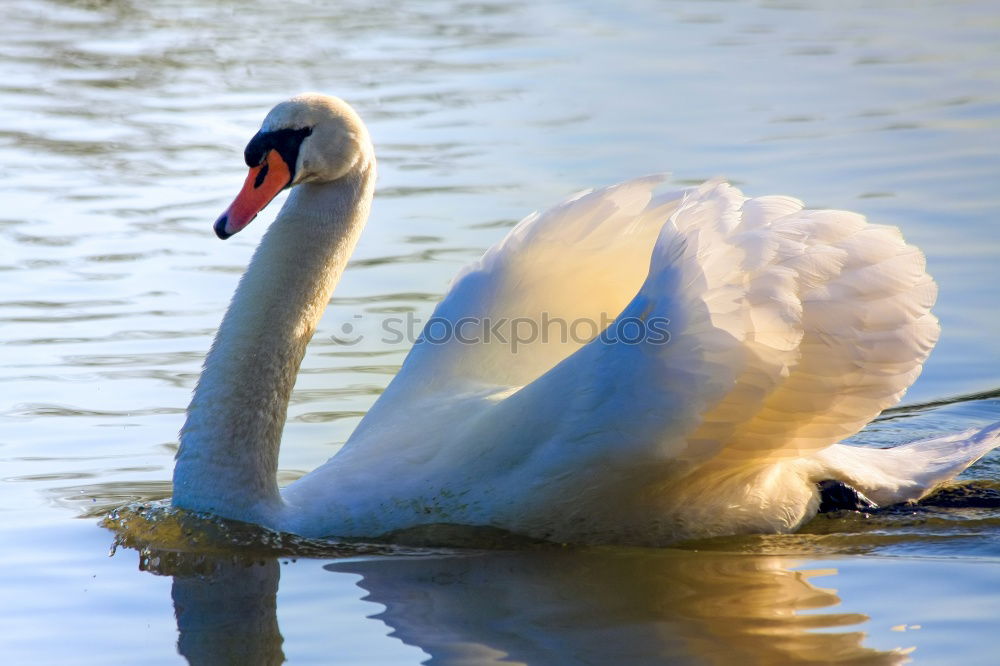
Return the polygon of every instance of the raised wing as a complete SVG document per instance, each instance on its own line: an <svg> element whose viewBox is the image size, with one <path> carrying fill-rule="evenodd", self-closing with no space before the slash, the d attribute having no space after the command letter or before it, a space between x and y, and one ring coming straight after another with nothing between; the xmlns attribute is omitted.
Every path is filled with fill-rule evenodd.
<svg viewBox="0 0 1000 666"><path fill-rule="evenodd" d="M816 452L854 433L885 408L896 403L918 374L940 331L929 309L937 294L919 249L906 245L896 228L867 224L861 216L845 211L804 211L800 202L784 197L747 198L725 183L711 183L683 194L659 230L646 279L615 323L669 321L670 342L663 344L652 338L629 344L621 334L591 341L497 407L497 422L522 431L525 467L588 460L601 475L622 466L638 481L644 473L665 481L711 460L724 469L793 458Z"/></svg>
<svg viewBox="0 0 1000 666"><path fill-rule="evenodd" d="M464 271L435 312L433 322L449 323L462 332L443 343L418 342L395 380L356 432L404 426L407 419L438 424L411 451L425 459L443 452L434 442L462 437L452 443L474 456L486 451L498 470L550 481L571 474L575 484L610 483L612 478L667 482L712 460L718 470L805 456L848 436L897 400L916 377L940 330L929 309L937 293L919 250L905 243L895 228L867 224L861 216L844 211L809 211L787 196L749 199L724 182L713 182L676 193L654 195L655 176L582 194L542 214L529 216L478 262ZM537 326L531 340L489 339L488 330L504 319ZM572 335L588 325L594 334L613 320L603 337ZM546 329L542 324L557 320L571 329Z"/></svg>

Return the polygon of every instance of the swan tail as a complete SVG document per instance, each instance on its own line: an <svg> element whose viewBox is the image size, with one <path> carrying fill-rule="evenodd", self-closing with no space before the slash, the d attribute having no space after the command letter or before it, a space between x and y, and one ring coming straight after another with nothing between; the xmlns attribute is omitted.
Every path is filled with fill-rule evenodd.
<svg viewBox="0 0 1000 666"><path fill-rule="evenodd" d="M919 500L953 478L992 450L1000 445L1000 421L980 429L973 429L934 438L912 442L887 449L875 449L839 444L830 447L816 455L820 465L815 482L832 479L848 483L881 506Z"/></svg>

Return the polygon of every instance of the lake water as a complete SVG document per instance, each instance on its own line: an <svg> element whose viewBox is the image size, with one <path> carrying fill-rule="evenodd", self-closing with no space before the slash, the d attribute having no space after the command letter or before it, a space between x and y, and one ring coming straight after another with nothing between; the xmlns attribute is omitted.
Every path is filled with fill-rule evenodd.
<svg viewBox="0 0 1000 666"><path fill-rule="evenodd" d="M799 535L722 539L659 550L605 548L584 550L340 552L293 548L286 556L120 549L109 558L115 534L97 524L112 507L168 496L177 433L202 357L253 248L278 206L226 244L216 240L210 227L244 180L241 150L273 103L302 90L325 91L348 99L369 123L380 162L379 189L367 231L307 354L291 406L280 463L284 482L332 456L397 369L407 349L377 335L385 316L426 317L456 271L500 238L518 218L583 188L668 169L680 184L725 175L750 194L787 193L818 207L848 208L902 229L925 253L938 284L943 337L906 402L855 438L880 446L1000 420L1000 315L1000 5L994 2L554 2L351 2L7 0L0 5L0 366L0 659L6 664L199 663L448 664L847 663L996 664L1000 607L999 455L993 454L969 471L979 507L932 506L873 516L819 517ZM350 346L334 341L347 324L362 340Z"/></svg>

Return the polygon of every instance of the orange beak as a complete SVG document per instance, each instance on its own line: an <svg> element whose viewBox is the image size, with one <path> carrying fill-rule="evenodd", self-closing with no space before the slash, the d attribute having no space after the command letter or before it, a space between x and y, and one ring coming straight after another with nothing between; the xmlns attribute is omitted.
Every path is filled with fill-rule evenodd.
<svg viewBox="0 0 1000 666"><path fill-rule="evenodd" d="M256 167L252 167L240 192L233 202L214 224L215 233L221 239L225 239L237 233L251 222L256 216L277 194L291 183L291 170L278 151L272 149L267 152L263 163Z"/></svg>

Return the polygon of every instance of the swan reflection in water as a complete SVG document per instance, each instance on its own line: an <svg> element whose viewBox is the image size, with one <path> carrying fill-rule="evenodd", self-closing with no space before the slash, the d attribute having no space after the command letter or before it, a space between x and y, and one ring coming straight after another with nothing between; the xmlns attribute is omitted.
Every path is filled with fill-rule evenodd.
<svg viewBox="0 0 1000 666"><path fill-rule="evenodd" d="M796 664L801 663L905 664L907 650L879 651L862 646L865 615L831 611L840 601L835 591L815 585L813 578L835 574L836 570L800 570L801 563L782 556L604 548L581 550L483 551L359 557L336 560L323 566L331 575L360 574L358 585L368 593L364 598L385 608L369 617L389 626L394 637L427 653L431 664L696 663ZM280 664L286 659L275 611L280 569L276 558L146 553L142 567L174 577L172 592L179 633L178 650L192 664ZM337 662L338 635L324 633L330 644L322 648L323 659Z"/></svg>

